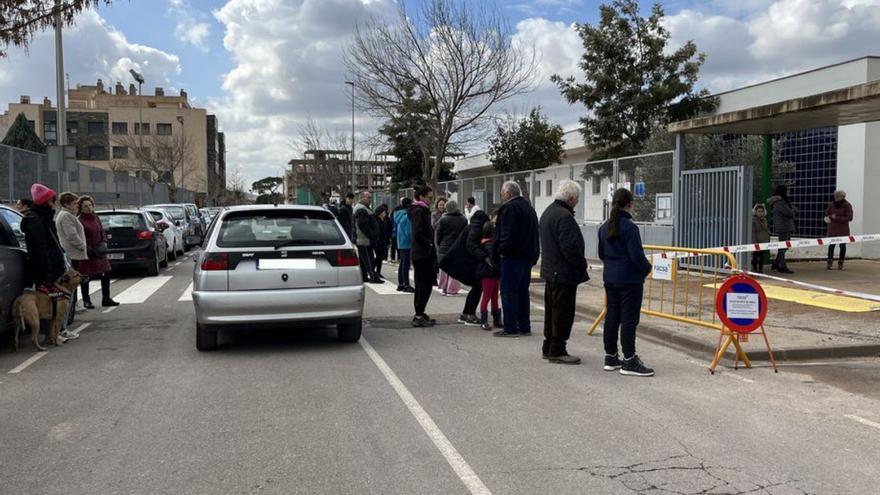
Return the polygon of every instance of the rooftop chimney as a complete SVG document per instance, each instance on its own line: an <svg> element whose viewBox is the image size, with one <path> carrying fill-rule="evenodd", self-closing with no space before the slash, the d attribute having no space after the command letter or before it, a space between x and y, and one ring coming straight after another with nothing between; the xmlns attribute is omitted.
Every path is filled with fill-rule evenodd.
<svg viewBox="0 0 880 495"><path fill-rule="evenodd" d="M21 95L20 98L20 104L30 104L31 100L29 95Z"/></svg>
<svg viewBox="0 0 880 495"><path fill-rule="evenodd" d="M136 87L134 83L130 83L129 88L129 94L132 95L137 95L137 91Z"/></svg>
<svg viewBox="0 0 880 495"><path fill-rule="evenodd" d="M126 92L124 86L120 83L122 82L117 82L115 88L116 95L126 95Z"/></svg>
<svg viewBox="0 0 880 495"><path fill-rule="evenodd" d="M48 97L44 97L43 102L43 106L49 108L51 108L51 101Z"/></svg>
<svg viewBox="0 0 880 495"><path fill-rule="evenodd" d="M164 96L164 89L161 87L156 87L155 90L155 96Z"/></svg>
<svg viewBox="0 0 880 495"><path fill-rule="evenodd" d="M188 96L185 90L181 89L180 92L180 98L181 96L184 100L187 99Z"/></svg>
<svg viewBox="0 0 880 495"><path fill-rule="evenodd" d="M104 87L102 79L99 78L97 81L96 85L99 93L103 93L104 91Z"/></svg>

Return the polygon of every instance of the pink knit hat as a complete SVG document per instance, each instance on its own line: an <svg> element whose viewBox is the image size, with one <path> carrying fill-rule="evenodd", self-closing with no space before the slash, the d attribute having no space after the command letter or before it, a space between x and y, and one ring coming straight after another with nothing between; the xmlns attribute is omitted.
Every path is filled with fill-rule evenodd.
<svg viewBox="0 0 880 495"><path fill-rule="evenodd" d="M48 202L57 196L56 192L50 188L40 183L36 183L31 186L30 192L31 192L32 199L36 205L42 205Z"/></svg>

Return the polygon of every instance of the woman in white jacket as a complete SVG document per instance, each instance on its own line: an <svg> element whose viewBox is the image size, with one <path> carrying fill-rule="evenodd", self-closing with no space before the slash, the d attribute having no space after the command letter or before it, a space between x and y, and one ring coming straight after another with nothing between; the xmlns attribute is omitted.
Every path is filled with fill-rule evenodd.
<svg viewBox="0 0 880 495"><path fill-rule="evenodd" d="M70 192L64 192L59 197L60 208L56 214L54 219L58 236L59 243L66 256L71 260L82 260L87 259L87 251L85 233L83 228L76 215L76 208L77 196ZM67 330L67 325L75 311L77 298L74 290L71 297L68 317L64 319L61 335L66 339L74 339L79 336Z"/></svg>

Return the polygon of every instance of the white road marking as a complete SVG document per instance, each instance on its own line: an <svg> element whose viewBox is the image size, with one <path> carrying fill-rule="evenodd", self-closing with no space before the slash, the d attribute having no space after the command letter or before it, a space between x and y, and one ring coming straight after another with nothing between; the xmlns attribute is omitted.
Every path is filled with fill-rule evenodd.
<svg viewBox="0 0 880 495"><path fill-rule="evenodd" d="M858 422L875 428L880 430L880 423L875 422L861 417L856 415L845 414L847 415L843 415L848 418Z"/></svg>
<svg viewBox="0 0 880 495"><path fill-rule="evenodd" d="M189 285L181 296L178 300L179 301L192 301L192 297L193 283L190 283Z"/></svg>
<svg viewBox="0 0 880 495"><path fill-rule="evenodd" d="M359 343L386 379L429 437L464 484L472 494L491 495L489 490L451 443L424 409L378 353L362 336Z"/></svg>
<svg viewBox="0 0 880 495"><path fill-rule="evenodd" d="M101 290L100 279L96 280L89 280L89 295L93 295ZM110 280L111 285L117 281L115 278Z"/></svg>
<svg viewBox="0 0 880 495"><path fill-rule="evenodd" d="M89 323L84 323L75 329L69 332L78 335L83 330L87 328L91 325L91 322L87 322Z"/></svg>
<svg viewBox="0 0 880 495"><path fill-rule="evenodd" d="M397 285L387 280L384 284L363 284L368 288L372 290L376 293L380 295L409 295L411 294L396 291Z"/></svg>
<svg viewBox="0 0 880 495"><path fill-rule="evenodd" d="M173 264L174 267L180 266L182 263L182 261L179 261Z"/></svg>
<svg viewBox="0 0 880 495"><path fill-rule="evenodd" d="M536 309L541 311L545 311L545 307L543 305L535 304L537 303L532 303L532 306Z"/></svg>
<svg viewBox="0 0 880 495"><path fill-rule="evenodd" d="M751 379L743 377L734 373L724 373L723 375L748 383L755 383L755 381Z"/></svg>
<svg viewBox="0 0 880 495"><path fill-rule="evenodd" d="M166 283L174 277L171 276L157 276L144 278L139 281L118 295L115 300L121 304L139 304L144 302Z"/></svg>
<svg viewBox="0 0 880 495"><path fill-rule="evenodd" d="M117 309L117 307L110 307L108 308L103 310L102 313L106 314L111 312Z"/></svg>
<svg viewBox="0 0 880 495"><path fill-rule="evenodd" d="M42 352L38 352L36 353L18 366L14 368L7 373L11 374L17 374L19 373L41 358L48 353L44 351Z"/></svg>

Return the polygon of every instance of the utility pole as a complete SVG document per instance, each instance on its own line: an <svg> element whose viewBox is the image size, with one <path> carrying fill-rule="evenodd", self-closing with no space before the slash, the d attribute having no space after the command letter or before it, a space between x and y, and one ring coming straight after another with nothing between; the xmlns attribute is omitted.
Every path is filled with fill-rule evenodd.
<svg viewBox="0 0 880 495"><path fill-rule="evenodd" d="M56 124L56 142L60 156L60 172L59 185L61 190L66 189L65 184L67 179L66 174L64 147L67 143L66 118L66 112L63 59L62 27L61 6L61 0L55 0L55 38L56 60L56 79L57 101Z"/></svg>
<svg viewBox="0 0 880 495"><path fill-rule="evenodd" d="M353 193L357 190L355 159L355 111L354 88L354 82L348 81L344 83L351 86L352 117L352 133L351 156L352 178L351 192Z"/></svg>

